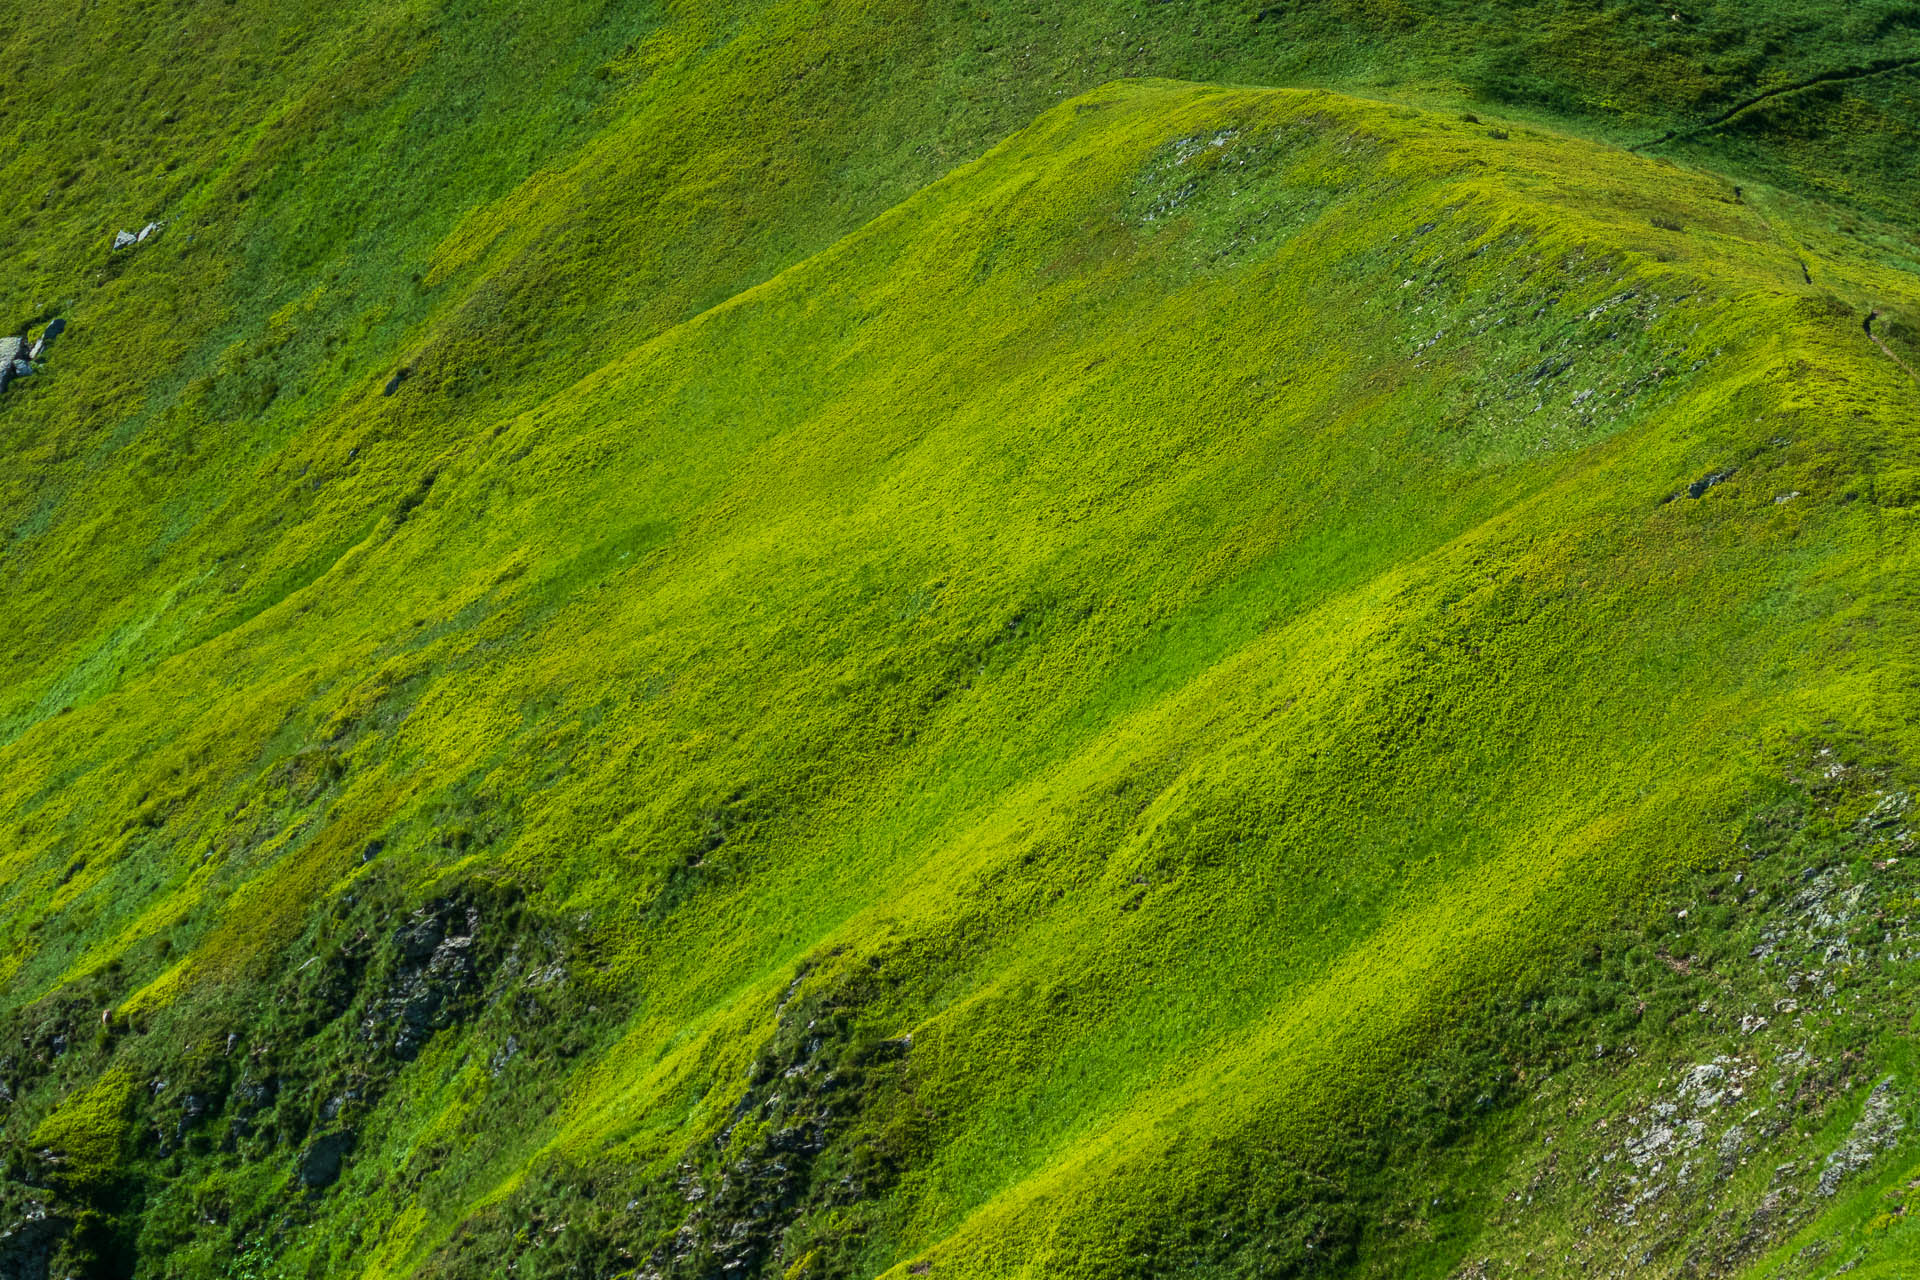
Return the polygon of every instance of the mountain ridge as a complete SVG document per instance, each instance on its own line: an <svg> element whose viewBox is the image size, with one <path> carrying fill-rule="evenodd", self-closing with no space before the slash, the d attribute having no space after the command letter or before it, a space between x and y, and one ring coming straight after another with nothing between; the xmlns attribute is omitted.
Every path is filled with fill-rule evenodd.
<svg viewBox="0 0 1920 1280"><path fill-rule="evenodd" d="M559 1273L1006 1274L1461 1273L1500 1221L1498 1170L1427 1188L1461 1202L1391 1240L1374 1222L1435 1167L1516 1165L1533 1098L1595 1070L1574 1056L1586 1028L1699 979L1646 950L1667 929L1723 966L1725 1008L1627 1024L1652 1061L1730 1045L1776 1066L1802 1047L1722 1025L1766 1014L1732 941L1779 920L1730 914L1720 936L1673 928L1672 904L1752 875L1789 911L1804 856L1911 932L1879 807L1904 791L1912 387L1861 331L1869 304L1907 325L1915 290L1898 268L1809 226L1796 246L1730 181L1528 127L1314 93L1154 82L1117 82L1071 100L813 253L644 339L539 397L459 389L482 365L402 353L474 343L499 316L389 347L415 374L382 396L391 365L336 371L344 432L299 440L223 501L250 521L233 554L271 557L251 580L212 563L232 624L28 725L2 748L9 1043L6 1210L68 1220L68 1266L105 1274ZM450 230L444 279L528 260L500 237L543 188ZM249 354L161 412L245 438ZM1587 975L1567 957L1598 938L1605 997L1558 1029L1521 1030ZM1884 1058L1905 1097L1904 1034L1840 1010L1842 1053ZM277 535L269 501L346 486ZM1753 1150L1815 1152L1818 1136L1784 1130ZM1602 1227L1653 1251L1667 1239L1612 1217ZM1820 1122L1867 1102L1834 1080ZM1898 1226L1854 1236L1898 1264ZM1630 1112L1646 1079L1605 1061ZM1769 1190L1730 1172L1728 1199L1751 1207ZM124 271L176 252L177 224ZM63 394L59 368L18 403Z"/></svg>

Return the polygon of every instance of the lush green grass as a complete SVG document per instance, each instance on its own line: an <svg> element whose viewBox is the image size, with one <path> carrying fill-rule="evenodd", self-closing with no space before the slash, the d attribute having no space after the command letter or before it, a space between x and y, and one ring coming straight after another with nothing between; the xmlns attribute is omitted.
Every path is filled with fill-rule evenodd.
<svg viewBox="0 0 1920 1280"><path fill-rule="evenodd" d="M1599 1029L1684 1063L1726 1030L1684 1020L1695 990L1609 1021L1673 970L1644 950L1671 909L1743 862L1784 791L1800 806L1767 883L1867 850L1855 827L1913 759L1908 546L1920 388L1861 331L1870 306L1895 350L1914 352L1902 71L1816 92L1769 134L1752 115L1677 143L1718 173L1619 149L1832 67L1906 56L1910 10L1712 11L1247 10L779 5L735 12L387 8L50 15L7 36L9 177L50 197L15 216L24 250L0 306L73 321L42 372L0 399L7 469L0 873L8 1214L40 1200L75 1220L74 1266L147 1275L412 1274L711 1273L745 1227L755 1273L866 1274L930 1258L940 1274L1443 1274L1480 1256L1535 1275L1540 1240L1585 1226L1576 1189L1531 1221L1500 1208L1545 1109L1587 1086L1580 1049ZM397 1049L425 962L397 933L429 899L475 935L470 972L437 958L435 1020ZM1840 1047L1912 1088L1909 1024L1867 983ZM1854 1199L1766 1230L1839 1233L1895 1266L1905 1239ZM1824 1152L1845 1139L1865 1093L1838 1086L1766 1151ZM1701 942L1740 992L1770 990L1733 944L1766 926L1729 919ZM304 1189L297 1158L318 1135L355 1134L338 1184ZM1224 82L1332 83L1413 106L1341 94L1108 78L1147 71ZM104 230L165 217L157 243L110 257ZM1867 780L1794 782L1828 746ZM1660 1084L1627 1071L1607 1083L1624 1115ZM1915 914L1886 888L1889 938Z"/></svg>

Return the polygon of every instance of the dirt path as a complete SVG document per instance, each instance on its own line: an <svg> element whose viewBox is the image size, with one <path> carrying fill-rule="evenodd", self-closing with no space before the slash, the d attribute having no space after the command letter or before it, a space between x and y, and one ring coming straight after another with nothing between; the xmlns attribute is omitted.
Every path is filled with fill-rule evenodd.
<svg viewBox="0 0 1920 1280"><path fill-rule="evenodd" d="M1894 351L1888 345L1873 329L1873 322L1881 314L1876 310L1870 310L1863 323L1863 327L1867 335L1883 352L1906 372L1916 383L1920 383L1920 372Z"/></svg>
<svg viewBox="0 0 1920 1280"><path fill-rule="evenodd" d="M1653 148L1668 142L1692 137L1723 125L1746 111L1776 98L1825 84L1860 80L1920 66L1920 57L1883 60L1860 67L1853 67L1826 73L1758 94L1697 125L1682 129L1670 130L1659 138L1629 146L1628 150L1636 152Z"/></svg>

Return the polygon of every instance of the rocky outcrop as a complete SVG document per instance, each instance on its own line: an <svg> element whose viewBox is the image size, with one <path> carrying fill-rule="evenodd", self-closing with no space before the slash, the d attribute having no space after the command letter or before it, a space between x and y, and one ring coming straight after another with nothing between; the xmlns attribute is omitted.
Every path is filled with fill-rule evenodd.
<svg viewBox="0 0 1920 1280"><path fill-rule="evenodd" d="M65 318L54 318L45 328L29 349L26 357L29 361L36 362L41 361L53 343L66 330L67 324Z"/></svg>
<svg viewBox="0 0 1920 1280"><path fill-rule="evenodd" d="M584 1170L562 1160L537 1169L515 1193L467 1222L425 1272L445 1275L545 1273L664 1280L804 1274L810 1280L846 1280L869 1271L861 1252L869 1218L925 1148L916 1127L928 1113L901 1109L911 1092L912 1036L883 1037L863 1015L884 980L877 969L845 974L806 991L812 966L804 965L775 1005L773 1032L741 1079L714 1082L737 1093L731 1105L667 1164ZM542 982L545 970L533 970L522 987Z"/></svg>
<svg viewBox="0 0 1920 1280"><path fill-rule="evenodd" d="M332 1185L340 1177L345 1158L353 1149L356 1139L352 1131L336 1131L319 1136L301 1155L297 1167L297 1177L302 1185L311 1190L318 1190Z"/></svg>
<svg viewBox="0 0 1920 1280"><path fill-rule="evenodd" d="M147 223L138 233L122 230L116 233L112 245L113 250L117 252L146 243L158 234L165 225L157 221Z"/></svg>
<svg viewBox="0 0 1920 1280"><path fill-rule="evenodd" d="M644 1280L700 1275L753 1275L772 1257L783 1268L794 1260L778 1252L790 1230L810 1214L863 1200L890 1185L895 1171L869 1148L824 1169L821 1157L859 1114L874 1072L907 1057L911 1036L849 1045L847 1023L810 1004L783 1008L777 1033L753 1067L747 1089L714 1145L718 1158L703 1170L693 1159L682 1163L679 1181L688 1213L669 1241L655 1249L638 1275Z"/></svg>
<svg viewBox="0 0 1920 1280"><path fill-rule="evenodd" d="M56 1249L72 1230L72 1222L59 1215L49 1213L43 1204L35 1203L28 1206L22 1216L0 1232L0 1280L49 1280Z"/></svg>
<svg viewBox="0 0 1920 1280"><path fill-rule="evenodd" d="M4 391L8 383L33 374L53 342L66 328L65 320L57 318L46 326L37 339L31 340L24 334L0 337L0 391Z"/></svg>
<svg viewBox="0 0 1920 1280"><path fill-rule="evenodd" d="M1906 1123L1898 1110L1893 1077L1888 1077L1880 1081L1873 1089L1845 1142L1827 1157L1817 1184L1818 1195L1832 1197L1848 1177L1872 1164L1881 1153L1894 1150Z"/></svg>
<svg viewBox="0 0 1920 1280"><path fill-rule="evenodd" d="M369 1004L362 1022L363 1035L369 1040L384 1043L399 1059L412 1060L435 1032L452 1026L480 985L475 943L483 920L478 906L444 899L418 909L392 935L392 948L397 954L393 974L385 990Z"/></svg>

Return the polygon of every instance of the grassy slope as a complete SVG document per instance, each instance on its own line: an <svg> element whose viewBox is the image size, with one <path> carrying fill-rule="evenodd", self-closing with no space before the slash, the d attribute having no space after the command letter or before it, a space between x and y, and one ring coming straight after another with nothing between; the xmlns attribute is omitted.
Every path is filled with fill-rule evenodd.
<svg viewBox="0 0 1920 1280"><path fill-rule="evenodd" d="M748 23L564 12L536 39L502 15L419 12L259 25L256 56L278 60L246 149L221 132L237 117L156 50L153 74L209 114L201 150L132 181L104 154L35 237L21 310L70 296L76 327L44 377L7 401L10 473L6 974L11 1005L75 984L123 1007L146 1034L65 1061L75 1083L117 1053L160 1066L240 1028L294 1077L303 1048L258 1000L299 1001L288 948L324 901L419 896L482 871L522 885L542 918L572 921L583 1045L492 1073L501 1024L444 1035L353 1123L363 1145L331 1197L287 1211L288 1155L202 1151L149 1185L144 1267L192 1275L240 1244L345 1270L402 1271L444 1246L455 1223L551 1162L649 1167L715 1127L800 960L846 947L815 981L877 969L860 1024L914 1035L910 1175L877 1215L862 1267L939 1245L940 1267L1125 1272L1132 1257L1185 1257L1169 1223L1268 1198L1385 1113L1452 1012L1553 968L1563 944L1731 843L1743 814L1807 732L1851 732L1906 752L1904 543L1915 388L1859 332L1869 302L1905 324L1914 290L1869 250L1829 237L1828 213L1540 130L1489 128L1346 100L1139 84L1079 99L855 231L1052 95L1143 61L1235 79L1267 78L1238 31L1133 57L1079 10L1024 46L881 6L831 21L789 5ZM152 250L106 261L93 228L108 196L173 220ZM899 107L930 67L978 98L970 112ZM1263 70L1382 83L1360 55L1316 67L1304 42ZM1441 18L1396 37L1434 64L1473 33ZM298 1100L306 1133L334 1087L319 1056ZM1660 501L1726 466L1736 475L1697 500ZM72 41L117 68L125 43ZM416 374L391 400L376 389L402 363ZM213 46L244 76L237 29ZM1038 46L1051 75L1006 65ZM9 1126L53 1104L57 1078Z"/></svg>

